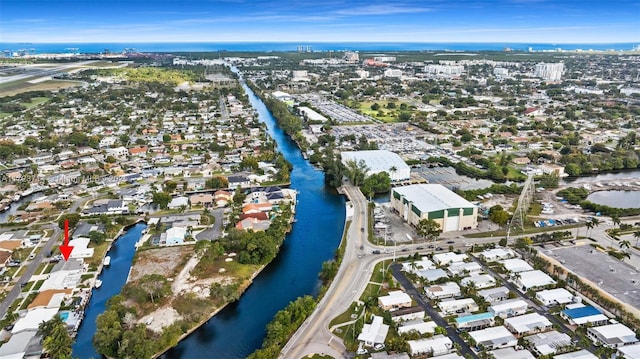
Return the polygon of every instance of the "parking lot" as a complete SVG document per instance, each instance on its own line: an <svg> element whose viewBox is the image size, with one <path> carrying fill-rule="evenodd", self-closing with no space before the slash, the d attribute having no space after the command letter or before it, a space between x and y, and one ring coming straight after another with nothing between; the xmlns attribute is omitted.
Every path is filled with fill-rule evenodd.
<svg viewBox="0 0 640 359"><path fill-rule="evenodd" d="M637 308L640 308L640 273L635 269L627 264L616 259L607 254L597 250L588 245L579 245L579 246L548 248L542 250L544 253L553 257L569 269L592 282L605 291L620 300Z"/></svg>

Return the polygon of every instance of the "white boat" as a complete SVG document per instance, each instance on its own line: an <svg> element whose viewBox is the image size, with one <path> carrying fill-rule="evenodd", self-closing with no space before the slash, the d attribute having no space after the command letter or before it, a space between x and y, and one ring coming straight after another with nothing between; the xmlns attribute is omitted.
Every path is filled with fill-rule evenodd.
<svg viewBox="0 0 640 359"><path fill-rule="evenodd" d="M97 279L94 286L96 287L94 288L100 288L102 284L102 281L98 279Z"/></svg>
<svg viewBox="0 0 640 359"><path fill-rule="evenodd" d="M110 256L106 256L103 261L103 265L105 266L109 266L110 264L111 259Z"/></svg>

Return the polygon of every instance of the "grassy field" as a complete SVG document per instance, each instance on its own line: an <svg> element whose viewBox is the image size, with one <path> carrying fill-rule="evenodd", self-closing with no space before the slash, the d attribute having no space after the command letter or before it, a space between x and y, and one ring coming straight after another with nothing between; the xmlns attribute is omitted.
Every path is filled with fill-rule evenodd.
<svg viewBox="0 0 640 359"><path fill-rule="evenodd" d="M51 80L33 84L29 83L28 80L34 80L31 78L27 79L11 82L0 85L0 97L11 96L21 93L32 91L50 91L63 89L79 85L81 82L65 80Z"/></svg>
<svg viewBox="0 0 640 359"><path fill-rule="evenodd" d="M396 102L396 109L388 109L387 106L390 101L384 100L379 100L377 101L369 101L361 102L360 105L359 110L363 113L386 123L391 123L398 122L398 116L400 112L400 105L404 102ZM371 107L375 102L381 107L377 110L372 110ZM408 103L405 104L409 107L411 105ZM379 113L382 116L378 116Z"/></svg>

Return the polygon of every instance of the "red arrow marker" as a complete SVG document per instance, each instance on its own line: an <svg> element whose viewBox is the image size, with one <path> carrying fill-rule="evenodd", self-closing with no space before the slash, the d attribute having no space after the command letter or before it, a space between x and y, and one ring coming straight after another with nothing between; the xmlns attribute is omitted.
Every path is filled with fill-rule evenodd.
<svg viewBox="0 0 640 359"><path fill-rule="evenodd" d="M59 248L66 262L68 259L74 247L68 245L69 239L69 225L68 220L65 220L64 225L64 236L65 236L63 244Z"/></svg>

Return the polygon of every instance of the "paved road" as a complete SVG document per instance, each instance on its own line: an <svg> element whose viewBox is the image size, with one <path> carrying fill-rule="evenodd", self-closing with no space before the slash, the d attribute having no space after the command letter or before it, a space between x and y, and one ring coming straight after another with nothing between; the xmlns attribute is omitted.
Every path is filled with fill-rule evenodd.
<svg viewBox="0 0 640 359"><path fill-rule="evenodd" d="M371 275L371 269L384 257L372 255L368 255L358 258L358 254L361 250L370 252L371 247L366 239L368 226L367 201L358 188L348 185L344 187L353 206L354 214L346 238L346 248L342 263L332 284L312 314L302 325L282 350L280 357L289 359L298 358L315 353L322 353L330 355L336 358L347 358L347 352L341 340L330 333L328 327L329 322L337 315L345 311L360 295L364 290Z"/></svg>
<svg viewBox="0 0 640 359"><path fill-rule="evenodd" d="M447 335L452 341L460 346L460 352L462 356L470 356L473 358L477 358L476 354L470 350L468 346L456 331L455 328L451 327L437 312L415 287L412 282L407 279L405 275L401 271L401 264L394 264L392 267L392 271L394 276L410 296L422 307L423 307L431 318L437 325L446 329Z"/></svg>
<svg viewBox="0 0 640 359"><path fill-rule="evenodd" d="M577 335L566 326L564 322L547 312L547 310L529 298L518 288L514 284L507 279L509 278L496 272L487 266L484 266L478 259L473 256L469 256L475 261L479 263L487 272L495 278L500 278L502 281L502 285L506 287L511 291L515 293L518 293L521 298L524 299L535 312L545 317L557 326L555 327L560 329L560 331L570 336L575 342L579 341L579 336ZM586 349L594 353L596 349L592 344L590 347Z"/></svg>
<svg viewBox="0 0 640 359"><path fill-rule="evenodd" d="M18 297L21 293L22 288L21 288L20 284L27 283L34 274L40 264L44 260L44 255L49 253L61 237L63 231L56 226L52 227L55 231L33 260L29 263L25 272L18 280L12 289L4 300L0 305L0 318L3 318L6 314L9 307Z"/></svg>
<svg viewBox="0 0 640 359"><path fill-rule="evenodd" d="M32 77L37 78L49 76L53 76L68 69L81 66L85 66L97 61L98 60L91 60L87 61L77 62L54 67L52 68L44 68L40 67L28 66L37 69L35 70L24 74L16 75L9 76L0 78L0 83L6 83L26 79Z"/></svg>
<svg viewBox="0 0 640 359"><path fill-rule="evenodd" d="M58 242L62 243L63 230L59 228L56 222L46 224L46 229L52 229L53 233L47 242L43 245L41 249L34 259L30 261L24 274L19 278L10 292L0 305L0 318L4 318L10 305L16 300L21 293L22 289L20 285L23 283L27 283L35 273L35 272L44 259L44 256L49 253ZM77 199L76 199L65 213L74 213L83 203L93 198L82 197Z"/></svg>
<svg viewBox="0 0 640 359"><path fill-rule="evenodd" d="M224 209L220 208L221 209L216 209L210 210L210 214L215 217L214 226L203 231L195 235L197 240L211 240L220 238L222 234L222 227L223 221Z"/></svg>

